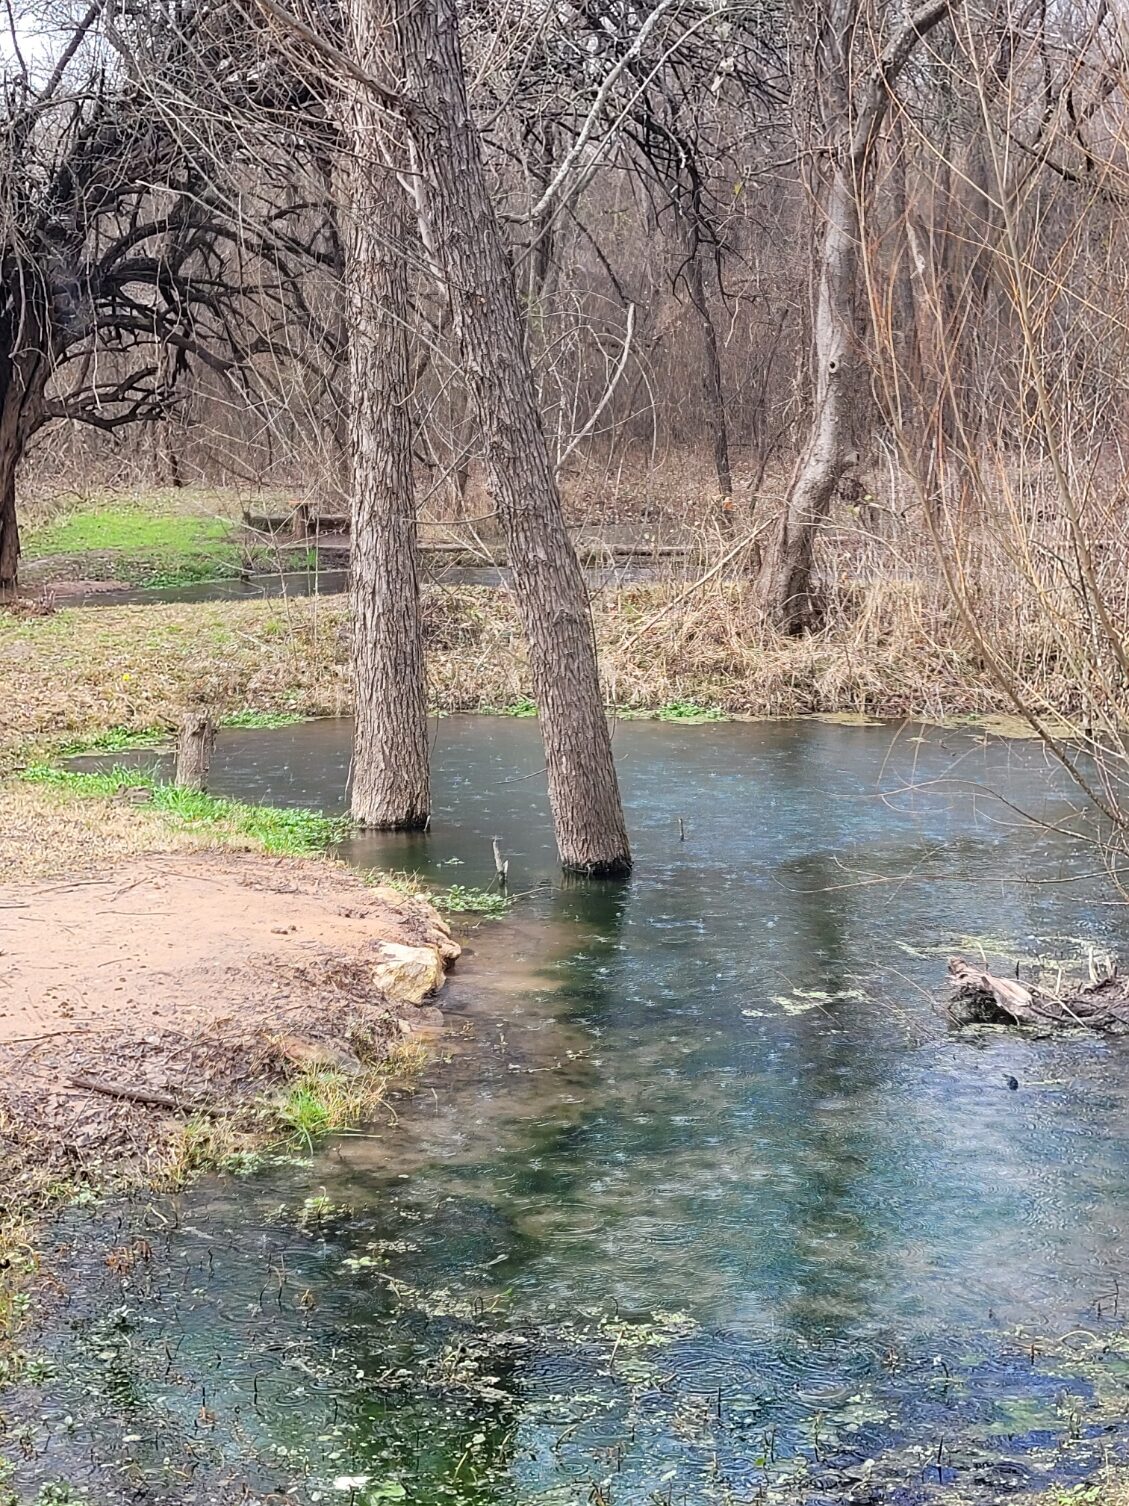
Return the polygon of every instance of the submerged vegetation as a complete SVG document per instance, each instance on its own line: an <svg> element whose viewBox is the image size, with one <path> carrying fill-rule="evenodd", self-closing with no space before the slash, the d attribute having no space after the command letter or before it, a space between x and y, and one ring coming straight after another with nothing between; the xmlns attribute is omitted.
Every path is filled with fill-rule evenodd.
<svg viewBox="0 0 1129 1506"><path fill-rule="evenodd" d="M496 888L490 889L476 888L459 884L454 884L435 891L431 897L440 909L451 914L475 914L491 917L498 917L508 913L514 902L513 896Z"/></svg>

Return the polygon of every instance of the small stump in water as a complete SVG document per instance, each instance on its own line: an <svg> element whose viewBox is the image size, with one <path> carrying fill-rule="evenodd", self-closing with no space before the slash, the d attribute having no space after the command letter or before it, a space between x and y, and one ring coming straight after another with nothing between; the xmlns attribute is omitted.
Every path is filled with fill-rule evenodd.
<svg viewBox="0 0 1129 1506"><path fill-rule="evenodd" d="M214 722L206 713L190 713L183 720L177 742L177 754L174 781L177 786L199 791L206 790L216 733Z"/></svg>

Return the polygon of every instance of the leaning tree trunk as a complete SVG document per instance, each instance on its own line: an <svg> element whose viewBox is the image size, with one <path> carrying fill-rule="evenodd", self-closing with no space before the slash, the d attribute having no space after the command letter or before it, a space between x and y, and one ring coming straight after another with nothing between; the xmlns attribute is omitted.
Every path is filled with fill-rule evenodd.
<svg viewBox="0 0 1129 1506"><path fill-rule="evenodd" d="M825 226L820 242L813 338L813 402L807 440L793 477L779 526L765 554L760 577L761 596L768 617L787 633L799 633L811 625L817 609L813 584L814 543L853 451L848 427L849 401L862 338L856 322L855 291L861 217L860 199L866 190L870 152L889 110L895 82L924 35L948 16L959 0L926 0L905 16L867 73L855 69L850 52L858 31L859 0L834 0L817 55L824 57L820 83L838 137L825 196Z"/></svg>
<svg viewBox="0 0 1129 1506"><path fill-rule="evenodd" d="M14 593L18 586L18 566L20 554L20 537L16 505L16 478L25 443L21 425L21 404L15 382L10 382L0 409L0 598Z"/></svg>
<svg viewBox="0 0 1129 1506"><path fill-rule="evenodd" d="M560 857L566 869L604 875L627 874L631 859L599 680L590 607L583 578L565 525L561 500L542 425L512 271L488 191L478 136L468 104L454 0L418 0L397 10L397 42L407 86L409 123L424 184L427 213L445 271L465 372L484 447L488 481L506 536L517 602L527 642L546 756L549 793Z"/></svg>
<svg viewBox="0 0 1129 1506"><path fill-rule="evenodd" d="M350 316L350 392L349 429L353 487L351 579L352 655L355 713L351 799L352 816L369 827L416 830L427 825L430 809L426 682L419 596L408 351L405 326L408 304L407 269L404 247L404 192L394 172L383 164L379 149L382 113L362 84L348 105L351 146L346 261ZM384 7L373 0L354 0L350 22L355 55L363 68L378 71Z"/></svg>
<svg viewBox="0 0 1129 1506"><path fill-rule="evenodd" d="M854 299L859 221L854 187L845 164L836 164L827 195L813 333L814 405L807 443L794 475L780 523L763 560L760 585L766 615L784 632L796 634L810 626L817 610L813 585L814 545L852 453L848 419L849 379L853 364Z"/></svg>

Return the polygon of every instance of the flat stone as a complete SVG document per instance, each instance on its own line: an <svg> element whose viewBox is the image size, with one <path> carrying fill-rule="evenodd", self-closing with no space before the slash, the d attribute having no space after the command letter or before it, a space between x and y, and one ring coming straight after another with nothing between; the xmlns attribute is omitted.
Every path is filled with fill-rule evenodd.
<svg viewBox="0 0 1129 1506"><path fill-rule="evenodd" d="M331 1068L354 1076L363 1070L361 1062L353 1052L344 1047L327 1042L312 1040L292 1035L278 1038L276 1044L279 1051L288 1062L303 1068Z"/></svg>
<svg viewBox="0 0 1129 1506"><path fill-rule="evenodd" d="M430 946L411 946L390 942L380 942L377 947L377 958L373 967L373 980L389 999L402 1004L419 1005L430 995L440 991L445 981L443 962L438 950Z"/></svg>

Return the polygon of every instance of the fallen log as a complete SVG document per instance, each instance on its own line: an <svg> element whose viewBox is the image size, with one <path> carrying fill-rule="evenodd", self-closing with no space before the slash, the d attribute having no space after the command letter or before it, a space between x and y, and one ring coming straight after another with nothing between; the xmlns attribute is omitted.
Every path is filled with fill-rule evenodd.
<svg viewBox="0 0 1129 1506"><path fill-rule="evenodd" d="M959 957L952 957L948 964L948 973L953 990L953 1002L949 1014L959 1023L1000 1023L1043 1028L1063 1028L1080 1027L1103 1031L1129 1027L1129 986L1115 973L1071 994L1063 996L1034 986L1026 986L1013 979L997 977Z"/></svg>

